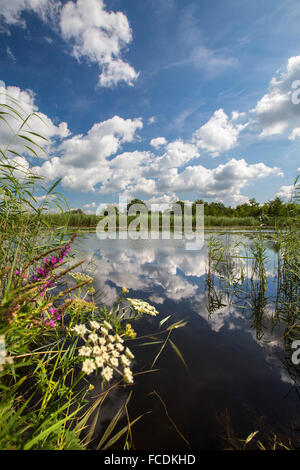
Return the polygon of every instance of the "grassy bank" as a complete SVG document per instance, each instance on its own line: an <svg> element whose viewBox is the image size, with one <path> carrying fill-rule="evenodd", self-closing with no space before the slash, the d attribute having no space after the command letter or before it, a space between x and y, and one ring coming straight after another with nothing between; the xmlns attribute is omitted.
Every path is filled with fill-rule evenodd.
<svg viewBox="0 0 300 470"><path fill-rule="evenodd" d="M143 415L129 417L127 408L135 378L132 349L139 340L131 324L142 317L155 316L159 313L146 302L128 298L126 288L122 289L118 300L111 309L97 305L94 295L93 279L85 271L85 260L75 259L73 244L76 234L69 239L66 233L67 225L63 224L62 230L54 230L54 224L48 224L41 209L36 207L36 193L43 191L44 180L19 163L25 162L22 155L9 147L0 151L0 386L0 450L61 450L108 449L122 439L125 450L132 447L132 427ZM19 131L10 139L10 144L22 137L34 147L33 136L38 137L27 126L31 116L26 117L16 101L6 95L6 104L0 105L3 109L1 124L5 123L9 114L19 121ZM116 413L105 426L100 434L95 432L100 413L107 400L120 388L124 391L125 399ZM167 318L160 323L166 325L157 334L156 342L164 344L152 365L169 340L173 329L184 326L184 322L170 323ZM44 191L45 200L52 199L56 185ZM90 379L92 374L99 385L99 390L95 391ZM119 424L124 414L127 418L125 424ZM144 367L142 373L155 372ZM147 341L151 346L156 334ZM11 153L19 158L11 159ZM26 153L31 150L27 144Z"/></svg>
<svg viewBox="0 0 300 470"><path fill-rule="evenodd" d="M213 216L204 216L204 227L258 227L262 225L267 228L283 227L287 225L287 217L267 217L263 218L251 217L235 217ZM43 221L50 227L66 227L78 229L85 229L96 230L97 224L103 220L104 220L104 216L100 216L84 214L70 213L72 214L54 213L53 214L43 215ZM144 225L150 229L151 225L150 214L148 217L143 216L144 220ZM135 217L133 216L129 216L127 222L127 227L134 221ZM158 216L159 224L159 230L162 230L162 215ZM171 229L174 229L174 217L171 215L170 220ZM119 226L119 216L115 217L115 224L118 231ZM190 223L194 229L196 226L196 221L194 216ZM181 219L177 220L175 218L175 225L181 225Z"/></svg>

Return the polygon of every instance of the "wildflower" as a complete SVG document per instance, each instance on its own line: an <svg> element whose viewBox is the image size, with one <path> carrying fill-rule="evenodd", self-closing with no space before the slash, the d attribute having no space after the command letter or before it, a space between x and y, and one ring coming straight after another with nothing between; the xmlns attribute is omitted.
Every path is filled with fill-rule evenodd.
<svg viewBox="0 0 300 470"><path fill-rule="evenodd" d="M96 321L92 321L91 319L90 323L91 327L96 330L98 330L100 328L100 324Z"/></svg>
<svg viewBox="0 0 300 470"><path fill-rule="evenodd" d="M92 350L90 347L86 346L82 346L79 350L79 356L82 356L87 357L91 356Z"/></svg>
<svg viewBox="0 0 300 470"><path fill-rule="evenodd" d="M112 326L108 322L104 320L103 323L104 327L108 330L111 330L112 328Z"/></svg>
<svg viewBox="0 0 300 470"><path fill-rule="evenodd" d="M113 376L113 369L110 367L109 366L105 367L102 371L102 376L104 380L109 381Z"/></svg>
<svg viewBox="0 0 300 470"><path fill-rule="evenodd" d="M0 364L1 368L0 370L2 370L2 364L4 364L5 363L6 353L5 337L4 335L0 335Z"/></svg>
<svg viewBox="0 0 300 470"><path fill-rule="evenodd" d="M118 352L118 351L114 349L114 350L111 351L111 355L114 357L119 357L120 356L120 352Z"/></svg>
<svg viewBox="0 0 300 470"><path fill-rule="evenodd" d="M82 368L83 372L90 374L97 368L101 369L101 377L107 382L113 378L114 369L120 374L124 376L125 383L133 383L133 376L129 366L134 356L130 350L123 345L124 341L120 335L115 332L109 322L105 321L99 323L91 319L89 323L93 331L88 330L84 324L78 324L71 329L83 337L87 332L89 336L85 337L86 344L79 349L78 355L84 358ZM127 331L133 331L130 324L126 324ZM118 370L119 364L123 366L124 372Z"/></svg>
<svg viewBox="0 0 300 470"><path fill-rule="evenodd" d="M93 349L93 353L97 355L100 355L102 351L102 349L98 346L94 346Z"/></svg>
<svg viewBox="0 0 300 470"><path fill-rule="evenodd" d="M55 327L55 323L51 320L50 319L49 324L53 329Z"/></svg>
<svg viewBox="0 0 300 470"><path fill-rule="evenodd" d="M115 337L114 337L116 342L118 343L122 343L125 341L117 334L116 333Z"/></svg>
<svg viewBox="0 0 300 470"><path fill-rule="evenodd" d="M71 277L73 277L77 282L78 283L84 282L91 283L93 282L93 278L83 273L77 272L75 273L69 273Z"/></svg>
<svg viewBox="0 0 300 470"><path fill-rule="evenodd" d="M122 352L124 350L124 346L120 343L117 343L115 346L118 351Z"/></svg>
<svg viewBox="0 0 300 470"><path fill-rule="evenodd" d="M104 365L104 361L103 357L99 356L96 356L95 358L95 362L97 366L97 367L102 368Z"/></svg>
<svg viewBox="0 0 300 470"><path fill-rule="evenodd" d="M138 299L134 299L128 298L127 299L132 306L138 314L147 314L152 316L156 316L158 313L158 311L152 306L148 303L144 301Z"/></svg>
<svg viewBox="0 0 300 470"><path fill-rule="evenodd" d="M100 330L101 332L104 336L108 335L108 330L103 327L102 326Z"/></svg>
<svg viewBox="0 0 300 470"><path fill-rule="evenodd" d="M78 298L74 298L73 300L72 298L73 304L74 306L78 308L83 312L87 312L92 311L97 308L96 307L94 303L86 301L86 300Z"/></svg>
<svg viewBox="0 0 300 470"><path fill-rule="evenodd" d="M121 358L121 362L123 366L128 367L130 364L130 360L124 355L122 355Z"/></svg>
<svg viewBox="0 0 300 470"><path fill-rule="evenodd" d="M110 360L110 362L113 366L117 367L119 362L117 358L116 357L112 357Z"/></svg>
<svg viewBox="0 0 300 470"><path fill-rule="evenodd" d="M129 367L125 367L127 368L124 368L124 378L125 382L129 383L133 383L133 375L131 369Z"/></svg>
<svg viewBox="0 0 300 470"><path fill-rule="evenodd" d="M126 328L125 335L131 338L135 338L136 336L136 334L131 325L132 324L127 323L126 326Z"/></svg>
<svg viewBox="0 0 300 470"><path fill-rule="evenodd" d="M89 333L89 331L84 324L79 324L72 328L72 331L76 331L74 332L76 333L80 336L84 336L88 331Z"/></svg>
<svg viewBox="0 0 300 470"><path fill-rule="evenodd" d="M114 336L110 335L107 336L107 341L111 342L109 343L114 343L115 339Z"/></svg>
<svg viewBox="0 0 300 470"><path fill-rule="evenodd" d="M47 289L50 283L49 279L52 272L55 269L62 263L64 258L70 250L70 245L68 244L61 248L57 256L52 256L49 258L44 258L42 266L38 268L36 268L36 275L31 278L31 280L35 282L44 279L48 280L47 281L45 285L44 283L43 290Z"/></svg>
<svg viewBox="0 0 300 470"><path fill-rule="evenodd" d="M93 333L89 335L89 340L93 342L93 343L97 343L98 339L98 338L97 334Z"/></svg>
<svg viewBox="0 0 300 470"><path fill-rule="evenodd" d="M103 360L107 362L108 360L109 362L110 357L108 353L103 351L102 356Z"/></svg>
<svg viewBox="0 0 300 470"><path fill-rule="evenodd" d="M124 294L129 292L129 290L127 288L123 287L122 288L122 293Z"/></svg>
<svg viewBox="0 0 300 470"><path fill-rule="evenodd" d="M13 357L11 356L7 356L5 341L5 335L0 335L0 371L4 370L3 369L3 364L5 364L5 363L10 365L13 364Z"/></svg>
<svg viewBox="0 0 300 470"><path fill-rule="evenodd" d="M133 359L134 357L134 356L131 351L130 351L128 347L127 347L125 351L125 353L128 359Z"/></svg>
<svg viewBox="0 0 300 470"><path fill-rule="evenodd" d="M91 359L87 359L83 362L82 371L87 374L89 374L88 375L92 373L96 368L95 362Z"/></svg>

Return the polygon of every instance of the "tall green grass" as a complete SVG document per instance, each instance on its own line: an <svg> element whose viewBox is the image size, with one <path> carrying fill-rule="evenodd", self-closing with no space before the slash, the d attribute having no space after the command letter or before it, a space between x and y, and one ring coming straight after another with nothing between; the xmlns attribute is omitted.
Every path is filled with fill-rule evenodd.
<svg viewBox="0 0 300 470"><path fill-rule="evenodd" d="M10 130L12 135L6 147L0 150L0 397L0 450L83 450L89 448L105 449L117 444L122 438L126 449L133 447L132 427L143 415L130 419L127 408L134 375L130 368L132 355L127 346L146 339L137 337L129 321L136 321L143 315L158 313L145 302L132 304L124 288L117 303L110 309L96 305L94 296L93 279L82 271L84 260L75 260L72 254L72 246L75 235L69 239L67 231L70 222L75 224L71 214L65 214L68 206L62 195L56 192L58 181L49 188L46 182L27 167L19 166L30 153L36 157L41 137L30 128L31 114L27 117L17 101L6 95L4 103L0 104L0 123ZM128 391L124 403L99 437L95 431L97 422L107 399L119 387ZM155 359L156 363L164 347L168 344L174 349L170 336L174 329L184 326L184 322L176 322L172 324L169 316L159 323L166 326L146 340L146 344L163 344ZM90 382L90 373L96 374L101 389L96 393ZM54 205L61 214L50 216L48 209ZM127 417L126 423L120 424L124 411ZM42 205L38 196L42 190L44 195ZM11 125L12 121L17 122L17 130ZM156 372L151 368L140 373ZM180 351L175 347L178 355L182 359ZM90 215L88 221L95 221Z"/></svg>
<svg viewBox="0 0 300 470"><path fill-rule="evenodd" d="M272 228L279 227L283 227L287 225L287 218L285 217L269 218L263 221L255 217L237 217L209 216L204 216L204 227L242 227L255 228L261 226ZM98 223L105 217L94 214L63 213L61 212L58 213L43 214L43 221L51 227L66 227L76 229L96 229ZM174 216L170 216L170 225L172 230L174 227L174 223L178 228L182 223L182 219L177 216L174 221ZM151 216L144 215L140 217L146 228L151 229ZM195 230L196 227L196 221L195 217L191 217L191 222L189 222ZM130 225L135 218L134 216L128 216L127 225ZM117 231L119 228L119 216L117 215L115 219ZM160 214L159 221L159 230L162 230L162 217ZM111 217L111 221L115 218Z"/></svg>
<svg viewBox="0 0 300 470"><path fill-rule="evenodd" d="M224 306L233 305L237 308L246 309L250 312L249 320L258 340L262 340L271 319L270 334L277 326L283 332L279 340L285 352L285 368L295 384L299 384L299 368L292 362L293 348L293 341L300 341L300 219L296 217L285 220L284 229L277 227L272 241L273 247L277 254L276 273L277 289L275 295L267 294L268 280L268 271L270 241L259 228L250 245L239 243L223 242L212 236L209 241L209 258L206 282L208 299L207 307L209 315L214 315L221 311ZM230 417L226 416L225 428L229 444L231 449L296 449L297 445L292 436L281 438L272 431L263 429L255 431L245 439L238 439L233 434L230 423ZM295 182L295 201L299 202L300 187L297 178ZM270 313L268 306L273 309L272 318L269 317Z"/></svg>

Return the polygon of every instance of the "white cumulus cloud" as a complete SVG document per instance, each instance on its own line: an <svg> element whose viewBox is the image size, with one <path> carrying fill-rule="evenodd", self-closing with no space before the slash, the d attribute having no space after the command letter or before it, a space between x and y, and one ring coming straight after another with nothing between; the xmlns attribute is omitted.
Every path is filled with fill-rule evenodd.
<svg viewBox="0 0 300 470"><path fill-rule="evenodd" d="M40 111L35 102L35 95L31 89L23 90L15 86L9 86L5 88L0 86L0 104L2 103L10 105L16 109L23 119L31 115L19 133L27 138L31 139L50 153L53 146L55 149L55 141L61 139L68 137L70 133L66 122L55 124L52 119ZM11 140L13 133L18 133L21 121L6 115L5 117L8 122L9 126L2 121L0 129L0 148L4 149ZM10 145L10 149L19 152L24 150L24 143L32 148L40 157L45 158L45 154L38 147L22 137L16 137ZM30 133L33 131L45 138L44 139ZM17 101L18 105L9 99L11 98Z"/></svg>
<svg viewBox="0 0 300 470"><path fill-rule="evenodd" d="M165 145L167 144L167 140L163 137L156 137L158 138L154 138L150 141L150 145L154 147L156 149L160 148L160 147Z"/></svg>
<svg viewBox="0 0 300 470"><path fill-rule="evenodd" d="M73 55L78 59L83 57L92 62L97 63L102 70L99 79L99 85L109 87L123 81L130 85L137 79L138 73L126 62L122 60L121 55L126 46L132 41L132 32L127 17L121 12L107 12L103 0L77 0L77 3L70 1L65 4L61 10L60 25L62 35L65 39L73 42Z"/></svg>
<svg viewBox="0 0 300 470"><path fill-rule="evenodd" d="M181 173L177 168L172 168L162 174L158 180L157 185L157 189L161 192L166 192L169 190L177 192L190 191L196 191L199 197L207 198L208 197L222 199L232 199L235 203L240 202L239 197L241 196L240 191L250 182L273 175L282 176L280 169L276 167L269 167L263 163L249 164L243 159L238 160L232 159L226 163L220 165L213 169L208 169L200 165L186 167Z"/></svg>
<svg viewBox="0 0 300 470"><path fill-rule="evenodd" d="M26 23L22 13L29 10L40 16L42 20L48 23L71 45L73 56L78 60L83 58L92 63L96 63L100 67L99 85L105 87L112 87L120 82L124 82L131 87L139 75L129 63L122 59L123 54L132 40L132 32L126 15L121 12L108 11L103 0L80 0L64 2L57 0L0 0L0 28L9 33L9 29L7 29L10 25L26 27Z"/></svg>
<svg viewBox="0 0 300 470"><path fill-rule="evenodd" d="M229 150L237 145L240 132L248 125L245 124L236 123L237 118L241 116L234 114L230 120L223 109L218 109L209 120L194 133L193 140L199 148L203 149L211 153L213 157L217 157L223 152Z"/></svg>
<svg viewBox="0 0 300 470"><path fill-rule="evenodd" d="M24 18L22 18L22 13L26 10L30 10L34 12L40 16L44 19L56 8L57 4L52 0L0 0L0 15L1 23L5 23L8 25L17 25L25 28L26 24Z"/></svg>
<svg viewBox="0 0 300 470"><path fill-rule="evenodd" d="M295 89L295 85L299 79L300 75L300 56L289 57L286 69L281 72L278 77L273 77L270 83L269 90L258 102L255 108L252 110L255 114L262 129L261 136L264 137L283 133L290 129L290 141L299 136L300 118L300 105L297 101L299 96L299 90ZM298 89L300 84L299 81Z"/></svg>
<svg viewBox="0 0 300 470"><path fill-rule="evenodd" d="M86 135L76 135L63 141L59 148L61 155L60 157L54 157L47 161L40 167L36 167L36 171L50 179L61 177L63 178L62 183L66 187L82 191L89 190L94 191L97 184L106 184L106 182L111 180L114 162L107 159L117 153L123 143L134 141L137 130L141 129L143 125L140 118L134 119L123 119L118 116L114 116L113 118L99 123L95 123ZM122 166L121 161L122 159L120 155L118 159L119 166ZM126 179L124 174L124 182L121 184L124 186ZM120 172L120 180L121 178L123 169ZM114 177L117 173L114 170Z"/></svg>
<svg viewBox="0 0 300 470"><path fill-rule="evenodd" d="M279 190L276 194L275 196L280 198L281 199L286 202L290 201L295 195L295 189L294 185L288 185L284 186L281 186Z"/></svg>

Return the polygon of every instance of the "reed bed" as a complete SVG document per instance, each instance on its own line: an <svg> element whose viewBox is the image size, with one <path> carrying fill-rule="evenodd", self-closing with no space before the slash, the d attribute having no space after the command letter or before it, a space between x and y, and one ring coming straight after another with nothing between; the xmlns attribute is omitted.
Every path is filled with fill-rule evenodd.
<svg viewBox="0 0 300 470"><path fill-rule="evenodd" d="M276 275L277 288L274 296L267 295L268 279L268 273L270 239L258 228L250 246L240 242L235 244L223 242L212 236L209 241L209 261L206 281L208 298L207 307L209 315L215 315L224 307L230 305L243 309L247 309L251 314L249 320L258 340L262 340L266 332L266 325L271 321L271 331L277 327L283 327L284 332L279 340L284 351L285 358L284 365L293 382L299 389L299 367L293 358L296 354L295 347L300 345L300 218L286 219L284 229L277 227L271 242L273 249L277 252ZM231 449L253 449L268 450L283 449L287 450L299 448L299 437L296 432L293 436L279 436L271 430L262 429L256 430L245 439L238 439L234 434L230 424L230 416L227 414L225 426L227 442ZM295 182L295 201L299 204L299 188L298 177ZM273 311L271 319L268 307Z"/></svg>
<svg viewBox="0 0 300 470"><path fill-rule="evenodd" d="M160 321L161 329L149 338L138 338L132 325L142 317L158 315L157 310L146 302L128 298L128 290L124 287L116 304L110 309L97 305L93 279L83 268L85 260L76 259L73 244L76 234L70 238L67 231L70 222L76 226L85 223L94 224L96 219L92 216L77 218L65 213L68 206L62 195L56 192L59 181L47 189L46 182L22 164L31 152L35 157L42 148L39 143L43 137L33 131L30 126L31 115L27 116L18 102L6 95L4 103L0 105L0 124L11 130L11 119L18 121L18 131L13 133L5 149L0 150L0 394L0 450L65 450L108 449L121 440L125 449L133 448L133 427L143 416L129 417L127 406L131 398L135 375L132 364L134 356L131 350L137 342L146 342L148 346L160 347L152 366L138 373L152 373L163 349L168 345L183 359L178 349L170 339L173 330L185 326L184 321L171 322L170 316ZM125 401L100 435L95 431L102 407L117 388L125 390ZM101 389L95 391L90 379L96 376ZM49 215L49 208L54 206L62 213Z"/></svg>
<svg viewBox="0 0 300 470"><path fill-rule="evenodd" d="M256 217L229 217L204 215L204 227L237 227L250 228L264 226L262 227L268 228L285 227L287 223L286 217L269 217L268 219L262 220ZM42 220L51 227L66 227L76 229L88 229L95 230L99 222L103 220L105 216L93 214L75 213L65 213L61 213L44 214ZM141 226L151 230L151 216L149 215L136 216L128 216L127 221L127 227L138 217L141 222ZM181 217L171 215L170 220L170 226L173 231L174 227L179 227L182 225L182 221ZM106 217L106 221L111 220L111 224L115 225L118 231L120 223L119 214L114 217ZM196 229L196 220L194 216L191 216L188 220L188 225ZM157 217L159 230L162 230L163 224L162 219L162 215L158 213Z"/></svg>

